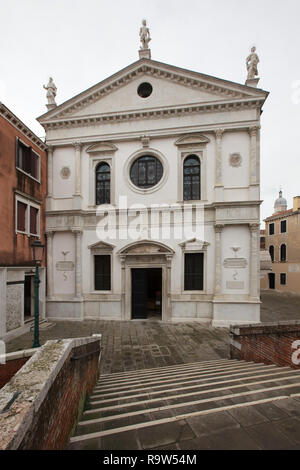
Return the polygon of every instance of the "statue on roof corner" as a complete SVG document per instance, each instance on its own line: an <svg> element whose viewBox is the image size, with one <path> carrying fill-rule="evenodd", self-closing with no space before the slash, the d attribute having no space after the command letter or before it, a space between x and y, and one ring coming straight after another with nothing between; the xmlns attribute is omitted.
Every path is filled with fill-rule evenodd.
<svg viewBox="0 0 300 470"><path fill-rule="evenodd" d="M257 65L259 61L259 58L257 54L256 53L256 47L253 47L252 46L250 55L247 57L246 61L246 65L248 73L247 79L254 79L256 75L257 76L258 76L258 72Z"/></svg>
<svg viewBox="0 0 300 470"><path fill-rule="evenodd" d="M149 42L151 41L149 28L147 26L146 21L147 20L143 19L139 34L141 43L141 49L148 49L149 47Z"/></svg>
<svg viewBox="0 0 300 470"><path fill-rule="evenodd" d="M46 96L48 100L48 102L47 106L51 106L52 107L57 105L55 99L57 91L57 88L54 82L52 77L50 77L47 86L43 85L43 88L47 90L47 92Z"/></svg>

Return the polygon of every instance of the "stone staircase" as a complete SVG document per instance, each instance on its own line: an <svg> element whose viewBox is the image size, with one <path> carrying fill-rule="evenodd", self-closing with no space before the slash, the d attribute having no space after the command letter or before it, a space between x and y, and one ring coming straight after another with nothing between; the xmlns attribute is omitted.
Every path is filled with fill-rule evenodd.
<svg viewBox="0 0 300 470"><path fill-rule="evenodd" d="M183 424L190 418L203 416L262 404L276 403L294 395L300 395L300 371L289 368L240 361L223 359L203 362L190 363L157 368L102 375L96 385L74 434L70 439L69 449L121 449L148 448L143 443L143 436L155 435L158 429L174 432L178 423ZM152 448L160 448L158 439L156 445L154 441ZM173 440L162 439L162 444ZM181 435L180 439L189 439ZM141 438L136 438L138 432Z"/></svg>

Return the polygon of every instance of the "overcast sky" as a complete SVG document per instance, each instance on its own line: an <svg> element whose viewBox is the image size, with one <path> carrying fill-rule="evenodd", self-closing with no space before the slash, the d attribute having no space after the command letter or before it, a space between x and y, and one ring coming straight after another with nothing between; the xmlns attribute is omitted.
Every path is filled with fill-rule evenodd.
<svg viewBox="0 0 300 470"><path fill-rule="evenodd" d="M0 0L1 27L0 32L0 100L39 136L44 138L44 130L35 119L46 111L46 92L42 87L52 75L58 89L57 100L58 105L138 59L139 39L138 33L142 17L146 18L150 29L152 40L150 44L153 59L188 69L241 83L246 79L245 59L252 45L256 46L260 61L259 65L260 87L270 92L262 114L261 147L261 197L264 201L261 208L262 219L273 213L273 203L281 186L290 208L293 196L300 195L300 71L299 30L300 0L253 0L249 2L237 0L53 0Z"/></svg>

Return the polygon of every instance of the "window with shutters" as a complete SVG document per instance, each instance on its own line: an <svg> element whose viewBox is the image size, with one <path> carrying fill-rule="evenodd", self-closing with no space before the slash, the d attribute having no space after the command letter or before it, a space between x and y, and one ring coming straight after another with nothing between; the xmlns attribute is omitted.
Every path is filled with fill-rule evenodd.
<svg viewBox="0 0 300 470"><path fill-rule="evenodd" d="M17 201L17 231L24 232L26 232L26 225L27 205L20 201Z"/></svg>
<svg viewBox="0 0 300 470"><path fill-rule="evenodd" d="M275 246L271 245L269 247L269 252L272 262L274 262L274 247Z"/></svg>
<svg viewBox="0 0 300 470"><path fill-rule="evenodd" d="M94 255L94 274L95 290L106 291L111 291L111 255Z"/></svg>
<svg viewBox="0 0 300 470"><path fill-rule="evenodd" d="M280 260L281 262L285 262L287 258L287 254L286 245L284 244L283 243L280 247Z"/></svg>
<svg viewBox="0 0 300 470"><path fill-rule="evenodd" d="M280 273L280 284L282 285L286 285L286 273Z"/></svg>
<svg viewBox="0 0 300 470"><path fill-rule="evenodd" d="M288 221L284 220L280 222L281 233L286 233L287 231L287 222Z"/></svg>
<svg viewBox="0 0 300 470"><path fill-rule="evenodd" d="M184 253L184 290L203 290L204 286L203 282L204 272L204 253Z"/></svg>
<svg viewBox="0 0 300 470"><path fill-rule="evenodd" d="M24 198L18 195L16 198L16 231L24 233L30 236L39 236L40 226L40 208L31 201Z"/></svg>
<svg viewBox="0 0 300 470"><path fill-rule="evenodd" d="M39 181L39 171L40 159L39 154L35 153L33 149L25 144L19 139L17 139L17 149L16 164L17 168L21 170L30 176Z"/></svg>

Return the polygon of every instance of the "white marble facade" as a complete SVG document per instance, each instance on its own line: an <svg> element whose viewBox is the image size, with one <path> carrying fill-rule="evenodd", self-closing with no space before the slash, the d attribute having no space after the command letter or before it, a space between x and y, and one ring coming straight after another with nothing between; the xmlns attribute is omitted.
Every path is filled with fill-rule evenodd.
<svg viewBox="0 0 300 470"><path fill-rule="evenodd" d="M260 322L259 277L259 245L260 183L259 179L260 113L268 93L259 89L223 80L143 58L38 118L45 129L48 147L47 250L48 256L47 279L47 316L52 319L132 319L131 294L131 270L138 267L162 268L162 321L211 321L215 325L225 326L234 323ZM200 237L151 236L151 229L166 226L169 219L172 227L179 223L177 217L183 206L198 203L203 207L203 229ZM131 181L130 170L133 163L143 155L154 155L162 165L162 177L157 184L149 188L138 187ZM201 163L201 200L183 201L183 161L191 154L197 156ZM203 253L203 288L199 290L184 290L184 253ZM100 162L106 162L110 169L110 205L95 205L95 169ZM109 255L111 260L111 283L109 291L95 290L94 275L94 257L101 254ZM164 211L157 210L144 231L137 224L137 216L119 206L126 196L128 208L135 204L148 207L154 204L166 204ZM96 228L107 221L106 208L111 215L111 224L117 231L130 227L138 236L123 238L99 238ZM152 93L147 97L141 97L136 90L144 83L152 85Z"/></svg>

